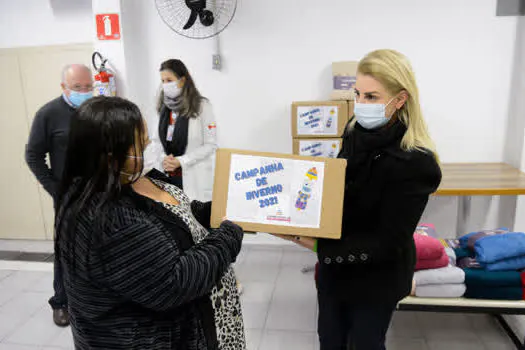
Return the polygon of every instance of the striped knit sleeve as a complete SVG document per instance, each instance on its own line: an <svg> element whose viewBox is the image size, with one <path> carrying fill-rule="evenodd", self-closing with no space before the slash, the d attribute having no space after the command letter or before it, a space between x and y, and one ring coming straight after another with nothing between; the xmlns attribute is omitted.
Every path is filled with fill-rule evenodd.
<svg viewBox="0 0 525 350"><path fill-rule="evenodd" d="M152 310L162 311L182 305L207 294L222 276L230 264L234 261L240 250L243 233L241 227L226 221L220 229L216 230L199 244L181 254L170 237L171 233L162 231L150 222L137 222L120 229L106 238L100 247L98 264L92 260L93 277L100 276L106 286L127 299Z"/></svg>

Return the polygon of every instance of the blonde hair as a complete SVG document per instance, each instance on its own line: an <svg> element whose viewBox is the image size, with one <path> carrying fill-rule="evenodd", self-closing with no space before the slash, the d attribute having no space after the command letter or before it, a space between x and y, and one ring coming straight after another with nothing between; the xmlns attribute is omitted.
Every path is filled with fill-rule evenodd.
<svg viewBox="0 0 525 350"><path fill-rule="evenodd" d="M419 98L419 92L413 70L407 58L399 52L392 50L383 49L374 51L369 53L359 62L358 69L358 74L368 75L379 81L393 97L403 91L406 91L408 97L402 108L397 111L399 120L408 128L401 142L401 148L406 151L418 150L421 151L427 150L433 153L436 159L439 160L435 145L429 134L427 126L422 114ZM353 128L356 122L355 117L348 127Z"/></svg>

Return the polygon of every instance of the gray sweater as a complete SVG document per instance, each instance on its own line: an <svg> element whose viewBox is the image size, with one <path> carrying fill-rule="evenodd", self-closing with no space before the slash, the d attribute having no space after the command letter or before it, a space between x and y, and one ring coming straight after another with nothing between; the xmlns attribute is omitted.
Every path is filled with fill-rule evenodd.
<svg viewBox="0 0 525 350"><path fill-rule="evenodd" d="M65 163L67 146L71 119L76 110L66 102L62 95L43 106L36 114L32 125L28 142L26 146L26 152L25 156L27 164L38 180L49 194L54 198L56 198ZM46 162L46 155L49 154L51 168Z"/></svg>

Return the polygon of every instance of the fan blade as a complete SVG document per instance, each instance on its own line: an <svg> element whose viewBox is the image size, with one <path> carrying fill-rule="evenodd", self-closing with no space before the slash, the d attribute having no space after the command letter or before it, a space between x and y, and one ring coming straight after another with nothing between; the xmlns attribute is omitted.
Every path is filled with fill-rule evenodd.
<svg viewBox="0 0 525 350"><path fill-rule="evenodd" d="M195 11L192 11L190 16L187 22L183 28L185 30L186 30L192 27L195 23L197 19L198 15L199 14Z"/></svg>

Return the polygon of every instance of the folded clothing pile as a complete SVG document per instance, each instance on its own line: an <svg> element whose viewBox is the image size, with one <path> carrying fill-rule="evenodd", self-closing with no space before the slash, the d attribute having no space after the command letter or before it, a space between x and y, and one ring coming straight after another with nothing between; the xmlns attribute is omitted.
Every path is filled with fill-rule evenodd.
<svg viewBox="0 0 525 350"><path fill-rule="evenodd" d="M476 252L475 247L477 242L482 240L487 237L491 236L508 234L510 231L506 228L497 228L499 229L479 231L469 233L459 238L453 248L454 248L457 258L457 265L462 268L483 268L476 257Z"/></svg>
<svg viewBox="0 0 525 350"><path fill-rule="evenodd" d="M446 253L445 248L437 237L436 239L435 227L430 224L423 224L418 227L414 235L414 240L416 248L416 270L424 270L442 268L449 265L449 257Z"/></svg>
<svg viewBox="0 0 525 350"><path fill-rule="evenodd" d="M458 239L448 240L438 238L434 226L429 224L419 225L413 237L416 244L417 260L416 271L414 275L414 286L412 295L419 297L451 298L460 297L479 299L506 300L525 300L525 233L511 232L505 228L475 232L470 233Z"/></svg>
<svg viewBox="0 0 525 350"><path fill-rule="evenodd" d="M482 299L505 300L524 300L525 273L517 271L489 271L477 268L464 268L466 289L465 298Z"/></svg>
<svg viewBox="0 0 525 350"><path fill-rule="evenodd" d="M509 233L511 231L507 228L498 228L494 229L479 231L472 232L462 236L458 239L459 245L462 248L469 249L473 250L476 242L480 239L485 237Z"/></svg>
<svg viewBox="0 0 525 350"><path fill-rule="evenodd" d="M455 248L455 252L458 257L458 264L465 272L465 283L467 288L465 294L465 298L501 300L524 300L525 275L521 272L525 267L525 233L510 232L507 228L498 228L498 229L473 232L458 238L459 245Z"/></svg>
<svg viewBox="0 0 525 350"><path fill-rule="evenodd" d="M419 297L436 298L454 298L463 296L466 289L465 282L465 275L464 271L456 266L456 257L453 249L443 240L438 239L434 226L430 224L423 224L417 227L414 237L416 245L416 254L417 258L416 271L414 275L414 286L412 295Z"/></svg>
<svg viewBox="0 0 525 350"><path fill-rule="evenodd" d="M455 298L462 297L466 291L465 280L465 272L461 269L455 266L448 266L443 268L418 271L416 271L414 275L415 291L415 296L419 297L436 298Z"/></svg>
<svg viewBox="0 0 525 350"><path fill-rule="evenodd" d="M513 232L509 233L487 236L478 239L473 246L477 262L486 270L492 271L520 270L525 268L525 233Z"/></svg>

